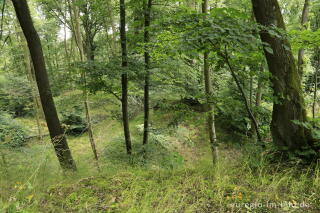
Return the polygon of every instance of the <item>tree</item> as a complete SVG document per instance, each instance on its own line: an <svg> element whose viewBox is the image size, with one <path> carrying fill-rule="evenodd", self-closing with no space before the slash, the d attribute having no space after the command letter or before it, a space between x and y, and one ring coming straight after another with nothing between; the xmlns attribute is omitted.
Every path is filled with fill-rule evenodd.
<svg viewBox="0 0 320 213"><path fill-rule="evenodd" d="M272 74L272 78L271 81L273 85L274 98L274 103L272 116L271 129L273 140L275 144L281 147L286 147L292 150L299 150L313 145L309 130L299 124L307 121L306 113L301 83L301 78L294 60L289 41L285 38L281 38L271 35L268 30L261 30L260 35L262 42L270 45L271 51L266 48L264 50L269 69ZM285 30L285 26L279 5L277 0L252 0L253 8L256 19L258 23L268 28L275 27Z"/></svg>
<svg viewBox="0 0 320 213"><path fill-rule="evenodd" d="M80 54L80 61L84 63L84 54L86 53L87 62L91 62L91 60L94 60L93 42L93 37L91 41L91 36L88 35L88 31L86 31L86 37L90 37L90 39L88 38L86 42L86 48L83 47L83 41L81 33L80 24L79 9L76 4L76 0L72 0L72 13L70 10L70 12L73 16L73 22L74 27L73 32L75 36L76 43ZM88 128L88 132L90 144L94 155L95 160L98 160L98 156L95 142L93 132L91 116L90 112L88 99L87 84L86 76L87 74L85 69L81 74L82 79L84 83L83 90L84 106L86 119ZM83 50L86 49L86 51Z"/></svg>
<svg viewBox="0 0 320 213"><path fill-rule="evenodd" d="M309 0L305 0L305 1L302 13L301 22L301 26L302 30L304 30L308 28L307 25L308 20L309 6ZM303 69L304 59L303 61L304 53L304 48L300 48L298 54L298 70L301 76L303 75Z"/></svg>
<svg viewBox="0 0 320 213"><path fill-rule="evenodd" d="M122 64L123 72L121 76L122 94L121 103L122 101L122 115L123 125L127 152L130 156L132 152L129 124L128 107L128 76L127 72L128 64L127 43L126 30L126 13L125 0L120 0L120 35L122 54Z"/></svg>
<svg viewBox="0 0 320 213"><path fill-rule="evenodd" d="M19 23L26 38L28 45L34 68L36 80L45 117L48 127L51 139L57 156L61 166L64 169L69 169L76 170L76 166L71 154L66 138L61 127L53 99L50 87L44 59L43 54L41 42L38 33L34 27L33 23L26 0L12 0Z"/></svg>
<svg viewBox="0 0 320 213"><path fill-rule="evenodd" d="M145 64L145 75L144 96L144 129L143 144L147 144L148 143L149 123L149 95L150 67L150 55L148 47L149 46L150 38L150 34L149 30L151 18L151 16L152 0L147 0L147 5L145 2L144 5L145 13L144 34L145 50L144 54Z"/></svg>
<svg viewBox="0 0 320 213"><path fill-rule="evenodd" d="M209 132L209 136L212 153L213 161L214 165L215 163L217 158L218 153L217 144L217 139L214 120L214 108L212 103L211 103L213 92L211 79L210 72L209 56L210 52L206 49L203 56L203 70L205 86L206 105L207 111L208 109L207 122L207 127ZM202 13L207 14L208 12L208 0L203 0L202 5Z"/></svg>
<svg viewBox="0 0 320 213"><path fill-rule="evenodd" d="M26 73L28 80L32 89L32 96L34 104L34 106L33 106L36 112L36 119L38 131L38 138L41 142L43 139L43 135L42 133L40 121L41 117L43 118L43 113L40 100L38 96L38 91L35 87L36 83L35 79L34 70L31 60L30 55L28 48L21 31L21 33L19 33L19 35L21 37L21 41L23 48L24 66L25 64Z"/></svg>

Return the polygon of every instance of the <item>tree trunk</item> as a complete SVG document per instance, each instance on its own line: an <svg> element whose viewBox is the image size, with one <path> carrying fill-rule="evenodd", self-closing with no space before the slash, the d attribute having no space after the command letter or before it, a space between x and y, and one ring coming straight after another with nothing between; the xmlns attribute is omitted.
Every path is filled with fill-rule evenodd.
<svg viewBox="0 0 320 213"><path fill-rule="evenodd" d="M273 54L265 50L265 55L268 63L269 69L273 76L271 80L273 85L275 99L273 109L271 128L274 143L281 147L286 147L292 150L298 150L307 146L312 145L310 133L306 128L293 122L294 121L303 122L307 121L304 101L301 83L301 77L298 72L288 40L270 35L267 31L264 30L260 32L261 40L266 43L268 43L273 50ZM252 0L253 8L257 22L263 26L270 27L274 25L279 28L285 30L285 26L278 2L275 0Z"/></svg>
<svg viewBox="0 0 320 213"><path fill-rule="evenodd" d="M36 113L36 121L38 129L38 140L41 141L43 140L43 136L41 128L40 119L41 121L41 107L38 103L38 90L35 88L36 84L35 80L33 77L34 72L33 71L32 59L30 59L30 55L28 47L25 41L24 42L24 37L20 32L19 35L21 35L21 42L23 47L24 53L23 52L24 58L24 63L26 71L26 74L32 90L32 96L34 104L33 106Z"/></svg>
<svg viewBox="0 0 320 213"><path fill-rule="evenodd" d="M301 23L301 29L303 30L307 29L308 16L309 8L309 0L305 0L305 1L302 14ZM298 70L301 77L303 74L303 67L304 61L303 59L304 55L304 51L306 51L302 48L300 48L298 54Z"/></svg>
<svg viewBox="0 0 320 213"><path fill-rule="evenodd" d="M0 30L0 41L2 41L3 32L4 18L4 13L6 5L6 0L3 0L2 5L1 11L1 15Z"/></svg>
<svg viewBox="0 0 320 213"><path fill-rule="evenodd" d="M118 52L117 34L117 31L116 22L114 19L114 15L113 6L111 1L106 1L106 8L109 15L109 19L112 31L112 35L110 36L111 42L109 42L111 55L113 57L117 57L119 53ZM106 33L108 36L109 32L109 27L110 26L106 25Z"/></svg>
<svg viewBox="0 0 320 213"><path fill-rule="evenodd" d="M261 103L262 93L263 82L262 79L258 79L258 83L256 93L256 98L255 103L256 107L260 107ZM264 68L262 64L260 68L261 73L265 72L264 71Z"/></svg>
<svg viewBox="0 0 320 213"><path fill-rule="evenodd" d="M144 97L144 130L143 143L144 145L148 143L149 125L149 91L150 71L150 60L149 47L150 37L149 30L151 19L151 14L152 0L147 0L147 4L145 6L145 17L144 32L144 36L145 50L144 54L145 62L145 76Z"/></svg>
<svg viewBox="0 0 320 213"><path fill-rule="evenodd" d="M317 70L318 71L316 68L314 75L314 90L313 99L312 114L313 119L315 119L316 111L317 96L317 92L318 86L317 88L318 80Z"/></svg>
<svg viewBox="0 0 320 213"><path fill-rule="evenodd" d="M128 77L127 73L128 63L127 48L126 27L126 17L125 4L125 0L120 0L120 35L122 54L122 62L123 72L121 76L122 90L122 100L121 98L122 106L122 113L123 125L127 152L130 156L132 153L131 141L130 134L129 124L128 107Z"/></svg>
<svg viewBox="0 0 320 213"><path fill-rule="evenodd" d="M254 78L253 80L253 75L250 75L249 90L249 102L250 108L252 111L253 107L253 82ZM255 127L253 126L255 126L253 121L251 121L250 136L254 135L255 131ZM253 112L252 112L253 114L255 113Z"/></svg>
<svg viewBox="0 0 320 213"><path fill-rule="evenodd" d="M96 148L92 126L92 123L90 111L88 99L88 95L86 87L86 72L84 69L81 76L84 82L84 88L82 92L83 92L84 104L85 114L87 123L88 133L90 143L95 160L98 160L98 156ZM84 55L83 41L82 38L80 24L79 9L76 4L74 0L73 0L72 5L73 20L74 26L74 33L77 46L78 46L80 57L81 62L85 62ZM87 55L86 53L87 58L87 62L91 62L91 51L87 51Z"/></svg>
<svg viewBox="0 0 320 213"><path fill-rule="evenodd" d="M66 138L61 127L53 99L50 87L47 73L40 39L34 27L26 0L12 0L16 13L18 19L24 34L26 38L32 59L34 67L37 84L40 93L40 97L48 127L52 142L57 156L61 166L64 169L69 169L76 170L76 166L71 154Z"/></svg>
<svg viewBox="0 0 320 213"><path fill-rule="evenodd" d="M65 54L68 67L69 65L70 67L70 55L68 50L67 35L67 23L65 22L63 26L64 34L64 46ZM65 14L67 14L67 6L66 6L65 9ZM66 0L65 0L65 4L67 5L67 2Z"/></svg>
<svg viewBox="0 0 320 213"><path fill-rule="evenodd" d="M206 107L208 112L207 117L207 126L209 133L210 144L212 153L213 163L214 164L216 163L218 156L218 148L216 132L215 128L214 107L212 101L213 92L211 79L210 74L209 55L209 51L205 51L204 53L203 60L204 65L203 66L204 77L205 89L206 103ZM208 12L208 0L203 0L202 5L202 13L207 14Z"/></svg>

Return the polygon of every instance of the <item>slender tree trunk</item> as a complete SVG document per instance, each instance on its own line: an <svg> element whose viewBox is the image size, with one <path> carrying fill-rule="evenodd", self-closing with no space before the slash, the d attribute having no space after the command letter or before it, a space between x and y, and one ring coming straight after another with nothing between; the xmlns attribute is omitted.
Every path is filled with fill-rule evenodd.
<svg viewBox="0 0 320 213"><path fill-rule="evenodd" d="M204 53L203 60L204 65L203 67L204 77L205 89L206 103L206 107L208 111L207 118L207 127L209 132L209 136L212 154L213 162L213 164L215 164L217 160L218 156L218 149L217 138L215 128L214 107L212 102L212 98L213 92L211 79L210 74L209 55L209 51L205 51ZM208 12L208 0L203 0L202 5L202 13L207 14Z"/></svg>
<svg viewBox="0 0 320 213"><path fill-rule="evenodd" d="M3 32L4 18L5 15L4 14L6 4L6 0L3 0L1 10L1 15L0 30L0 41L2 40Z"/></svg>
<svg viewBox="0 0 320 213"><path fill-rule="evenodd" d="M83 71L82 75L81 76L84 82L84 88L82 92L83 92L84 104L85 114L87 123L88 133L90 143L94 156L95 160L98 160L98 156L95 143L92 125L92 123L89 105L88 99L88 95L86 85L86 71ZM85 61L84 56L83 40L82 39L80 24L79 9L76 5L74 0L73 0L72 5L71 4L72 9L74 28L74 34L78 49L79 49L80 59L83 63ZM87 62L91 62L91 55L89 51L87 53Z"/></svg>
<svg viewBox="0 0 320 213"><path fill-rule="evenodd" d="M67 25L65 22L63 27L64 31L64 46L65 54L68 67L69 65L70 67L70 57L68 49L67 34ZM66 0L65 3L66 4L67 4ZM66 15L66 11L65 9L65 13Z"/></svg>
<svg viewBox="0 0 320 213"><path fill-rule="evenodd" d="M27 41L34 67L37 84L39 90L41 102L42 104L49 131L55 151L61 166L64 169L69 169L76 170L76 166L71 154L66 138L61 127L53 99L50 87L44 59L43 54L42 48L39 36L34 27L32 20L26 0L12 0L16 13L18 19L22 29Z"/></svg>
<svg viewBox="0 0 320 213"><path fill-rule="evenodd" d="M36 119L38 131L38 137L39 141L42 141L43 140L43 136L41 128L40 119L41 121L41 107L38 103L37 97L38 91L35 86L36 86L36 83L34 78L33 77L33 69L32 60L30 57L30 55L28 47L25 41L24 42L24 37L21 33L21 42L23 46L24 54L24 63L26 70L26 74L29 82L32 89L32 96L34 104L34 109L36 113Z"/></svg>
<svg viewBox="0 0 320 213"><path fill-rule="evenodd" d="M260 107L261 103L262 95L262 91L263 83L262 79L259 79L258 82L256 93L256 98L255 103L256 107ZM263 73L264 72L264 68L262 64L260 68L261 73Z"/></svg>
<svg viewBox="0 0 320 213"><path fill-rule="evenodd" d="M123 72L121 76L122 90L122 113L123 125L127 152L130 156L132 153L132 149L131 142L129 125L128 106L128 77L127 73L128 63L127 48L126 27L126 17L125 4L125 0L120 0L120 37L121 41L122 57L122 62Z"/></svg>
<svg viewBox="0 0 320 213"><path fill-rule="evenodd" d="M253 107L253 82L254 78L253 80L253 75L250 75L249 90L249 102L250 108L252 111ZM254 135L255 131L255 129L253 121L251 121L250 136ZM253 114L255 113L253 112L252 112Z"/></svg>
<svg viewBox="0 0 320 213"><path fill-rule="evenodd" d="M301 29L303 30L307 29L308 16L309 10L309 0L305 0L305 1L302 14L301 23ZM301 77L303 74L303 69L304 59L303 61L304 53L304 48L300 48L298 54L298 70Z"/></svg>
<svg viewBox="0 0 320 213"><path fill-rule="evenodd" d="M318 86L317 88L318 81L318 77L317 72L319 70L316 70L314 74L314 91L313 100L312 115L313 119L315 119L316 111L317 95Z"/></svg>
<svg viewBox="0 0 320 213"><path fill-rule="evenodd" d="M149 49L150 35L149 30L151 19L151 14L152 0L147 0L147 4L145 6L145 15L144 34L145 50L144 54L145 62L145 76L144 97L144 130L143 143L144 145L148 143L149 125L149 91L150 71L150 58Z"/></svg>
<svg viewBox="0 0 320 213"><path fill-rule="evenodd" d="M32 90L32 95L34 103L35 111L37 112L36 116L39 118L39 122L41 119L45 119L44 113L42 107L37 86L36 85L36 79L31 57L29 52L28 45L26 41L25 37L22 32L19 31L19 25L18 21L16 26L15 24L15 26L17 33L17 39L20 43L23 50L24 66L26 68L26 72L27 78L31 86ZM37 132L40 133L41 129ZM40 135L39 133L39 137L40 139Z"/></svg>
<svg viewBox="0 0 320 213"><path fill-rule="evenodd" d="M249 95L250 107L252 107L253 103L253 76L250 76Z"/></svg>
<svg viewBox="0 0 320 213"><path fill-rule="evenodd" d="M269 69L273 76L271 79L273 86L275 99L272 116L271 129L274 143L280 147L286 147L292 150L298 150L313 144L310 131L304 127L293 122L294 121L303 122L307 121L304 101L302 89L301 77L297 69L291 49L290 44L286 39L275 37L271 35L263 29L260 33L262 41L269 44L273 51L273 54L265 51L266 58L268 63ZM277 0L252 0L253 8L257 22L262 25L268 27L275 26L281 29L285 30L285 26L279 5Z"/></svg>
<svg viewBox="0 0 320 213"><path fill-rule="evenodd" d="M256 132L257 138L260 143L262 143L262 138L259 132L259 128L258 123L250 107L250 104L247 98L243 88L242 89L241 83L236 74L229 60L228 52L226 48L224 56L227 64L231 73L232 77L233 77L240 92L243 98L248 115L250 119L254 126ZM264 147L263 143L262 146Z"/></svg>
<svg viewBox="0 0 320 213"><path fill-rule="evenodd" d="M84 98L85 96L85 100L84 102L86 118L88 127L88 133L91 146L94 156L95 160L98 160L98 156L95 142L93 132L92 126L92 122L91 118L89 105L88 100L88 95L86 91L84 93L83 91Z"/></svg>
<svg viewBox="0 0 320 213"><path fill-rule="evenodd" d="M76 45L78 48L80 56L80 59L83 63L84 59L84 51L82 38L81 31L80 20L79 13L80 13L79 9L76 4L77 1L75 0L70 0L73 1L69 4L71 4L71 11L70 11L72 22L73 34L75 38Z"/></svg>
<svg viewBox="0 0 320 213"><path fill-rule="evenodd" d="M111 37L110 48L111 55L112 57L116 57L118 55L118 51L117 34L117 30L116 23L114 19L114 15L113 6L111 1L106 1L106 5L109 16L110 23L112 32L112 36L109 37ZM107 26L105 27L107 32L106 32L108 35L109 26Z"/></svg>

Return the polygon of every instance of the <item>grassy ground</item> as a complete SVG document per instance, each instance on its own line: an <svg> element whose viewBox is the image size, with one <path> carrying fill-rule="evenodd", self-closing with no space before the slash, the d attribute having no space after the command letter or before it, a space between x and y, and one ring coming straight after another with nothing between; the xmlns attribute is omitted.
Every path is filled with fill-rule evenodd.
<svg viewBox="0 0 320 213"><path fill-rule="evenodd" d="M6 163L2 160L0 181L0 211L7 212L189 212L320 212L320 172L319 165L301 166L294 164L269 163L270 154L259 152L257 147L249 141L242 138L231 137L222 130L218 130L219 136L223 143L220 149L219 161L214 168L211 164L210 152L203 126L204 120L201 114L182 115L171 111L152 111L152 124L154 128L150 136L150 143L147 148L147 156L145 156L141 144L141 125L144 121L141 112L131 121L134 154L130 158L126 156L121 125L117 120L112 119L111 111L118 109L117 105L104 96L100 94L91 98L92 114L95 121L94 131L100 158L99 163L99 170L93 158L87 134L77 137L69 137L68 141L79 171L73 174L63 174L60 169L48 138L41 142L37 141L30 142L26 147L13 150L2 150ZM20 121L31 127L36 126L33 119L24 118ZM67 94L73 99L60 101L66 105L75 101L76 94ZM171 127L172 120L182 117L186 119L179 121L179 126Z"/></svg>

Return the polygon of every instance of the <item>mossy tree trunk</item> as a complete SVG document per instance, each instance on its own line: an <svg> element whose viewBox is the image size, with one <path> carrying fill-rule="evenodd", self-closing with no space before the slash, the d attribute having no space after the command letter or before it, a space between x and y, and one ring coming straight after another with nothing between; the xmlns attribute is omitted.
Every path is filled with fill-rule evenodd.
<svg viewBox="0 0 320 213"><path fill-rule="evenodd" d="M299 150L312 144L309 130L300 125L293 122L293 121L306 122L307 120L301 81L301 77L296 66L289 42L285 39L272 36L265 29L259 33L262 41L269 44L273 51L273 54L265 50L265 54L270 72L272 73L271 81L273 85L274 98L275 97L272 116L271 129L273 140L275 144L281 147L286 147L292 150ZM279 5L277 0L252 0L253 8L256 19L258 23L266 27L275 26L285 31L285 26Z"/></svg>

